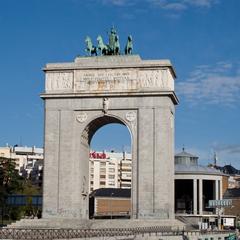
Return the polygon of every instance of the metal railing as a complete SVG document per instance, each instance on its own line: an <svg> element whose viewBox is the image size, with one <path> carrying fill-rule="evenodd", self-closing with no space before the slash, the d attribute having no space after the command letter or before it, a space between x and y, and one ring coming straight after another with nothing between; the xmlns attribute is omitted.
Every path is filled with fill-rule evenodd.
<svg viewBox="0 0 240 240"><path fill-rule="evenodd" d="M0 229L0 239L25 239L23 240L30 239L66 239L81 238L106 237L123 236L134 237L137 235L153 235L153 234L161 236L173 236L182 235L185 233L182 231L172 231L170 227L161 227L147 227L125 228L121 228L99 229L34 229L12 228L4 228Z"/></svg>
<svg viewBox="0 0 240 240"><path fill-rule="evenodd" d="M19 239L17 240L25 239L23 240L32 239L30 240L39 239L39 240L46 239L61 239L86 238L113 237L122 236L134 238L138 235L147 236L145 235L152 236L182 236L184 240L189 238L187 236L197 235L201 236L207 235L222 234L226 234L233 233L233 231L194 231L174 230L173 231L171 227L158 226L154 227L146 227L124 228L119 228L97 229L41 229L19 228L4 228L0 229L0 239Z"/></svg>

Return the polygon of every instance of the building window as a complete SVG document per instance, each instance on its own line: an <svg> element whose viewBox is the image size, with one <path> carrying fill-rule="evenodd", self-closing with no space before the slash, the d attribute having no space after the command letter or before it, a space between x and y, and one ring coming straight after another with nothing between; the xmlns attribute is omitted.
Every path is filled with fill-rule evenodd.
<svg viewBox="0 0 240 240"><path fill-rule="evenodd" d="M109 168L109 172L115 172L115 168Z"/></svg>

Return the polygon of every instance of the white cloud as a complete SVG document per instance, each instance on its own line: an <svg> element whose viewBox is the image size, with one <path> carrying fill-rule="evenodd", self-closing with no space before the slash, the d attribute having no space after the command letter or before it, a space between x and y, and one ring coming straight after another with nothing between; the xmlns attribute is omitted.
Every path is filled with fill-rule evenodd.
<svg viewBox="0 0 240 240"><path fill-rule="evenodd" d="M196 7L209 8L213 6L214 4L218 3L218 0L141 0L142 3L149 3L149 4L160 8L166 10L177 11L177 12L185 10L190 7ZM135 5L139 4L140 1L134 0L98 0L100 1L104 4L109 4L117 6L124 6Z"/></svg>
<svg viewBox="0 0 240 240"><path fill-rule="evenodd" d="M186 100L192 104L199 104L204 102L206 104L216 104L231 105L235 103L240 100L240 76L239 71L240 67L239 65L235 68L232 63L226 62L219 62L214 66L210 66L204 65L196 67L195 70L190 73L189 77L186 81L177 83L176 88L177 94L184 97Z"/></svg>
<svg viewBox="0 0 240 240"><path fill-rule="evenodd" d="M224 144L226 145L217 145L215 148L216 150L220 152L224 152L234 154L240 154L240 144L232 144L228 145Z"/></svg>
<svg viewBox="0 0 240 240"><path fill-rule="evenodd" d="M109 4L117 6L122 6L131 5L135 5L136 3L136 1L134 0L128 1L130 0L99 0L104 4Z"/></svg>
<svg viewBox="0 0 240 240"><path fill-rule="evenodd" d="M185 4L184 6L184 4L175 2L176 3L169 3L162 6L163 9L170 10L181 11L186 9L187 8Z"/></svg>
<svg viewBox="0 0 240 240"><path fill-rule="evenodd" d="M183 2L185 2L187 4L193 5L201 7L210 7L218 2L219 1L213 0L183 0Z"/></svg>
<svg viewBox="0 0 240 240"><path fill-rule="evenodd" d="M213 148L217 155L217 164L222 166L228 164L230 164L239 169L240 169L240 144L215 144L214 143Z"/></svg>
<svg viewBox="0 0 240 240"><path fill-rule="evenodd" d="M209 8L218 3L218 0L146 0L150 3L163 9L167 10L171 10L180 11L185 10L190 7L196 7Z"/></svg>

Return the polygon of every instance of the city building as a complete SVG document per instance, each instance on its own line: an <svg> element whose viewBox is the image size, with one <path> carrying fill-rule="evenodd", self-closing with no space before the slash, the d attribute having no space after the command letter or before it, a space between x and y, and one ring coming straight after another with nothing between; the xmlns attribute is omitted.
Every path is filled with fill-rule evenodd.
<svg viewBox="0 0 240 240"><path fill-rule="evenodd" d="M223 193L227 188L225 184L223 190L223 183L222 179L226 177L226 182L228 177L220 171L210 167L202 166L198 164L198 157L186 152L184 148L181 153L175 155L175 212L182 214L189 214L198 215L207 214L214 211L212 209L208 209L208 201L215 199L222 199Z"/></svg>
<svg viewBox="0 0 240 240"><path fill-rule="evenodd" d="M22 146L18 146L16 145L12 147L8 145L4 147L0 147L0 156L2 157L14 159L14 160L16 164L16 168L19 172L20 175L31 180L33 184L40 186L42 185L43 165L44 153L43 148L38 148L34 146L32 147Z"/></svg>
<svg viewBox="0 0 240 240"><path fill-rule="evenodd" d="M132 163L131 154L128 154L124 152L123 154L123 158L120 162L119 174L120 178L120 188L131 188L132 174Z"/></svg>
<svg viewBox="0 0 240 240"><path fill-rule="evenodd" d="M232 206L230 208L226 208L225 210L225 214L229 214L237 216L240 221L240 188L230 188L232 189L227 189L227 190L224 194L224 199L231 199L232 201Z"/></svg>
<svg viewBox="0 0 240 240"><path fill-rule="evenodd" d="M219 167L215 165L204 166L198 165L198 157L187 152L183 148L182 152L175 155L175 210L176 216L180 219L190 219L191 222L203 222L207 223L207 227L217 225L217 221L219 214L217 210L213 208L209 208L208 204L209 200L216 200L233 198L233 207L225 209L225 214L227 218L231 218L234 213L239 214L239 183L240 175L238 170L229 165L223 167ZM90 198L95 200L95 210L97 210L97 202L103 203L109 207L109 197L118 200L122 197L125 201L121 201L117 204L126 203L127 196L129 205L125 205L125 218L129 214L131 207L130 208L131 197L132 163L131 154L124 152L107 152L105 151L101 152L91 151L89 159L89 178L90 182L89 186ZM14 147L6 146L0 148L0 156L14 159L16 163L16 167L21 175L29 179L36 185L42 186L43 158L43 148L15 146ZM121 196L122 192L118 189L129 189L127 195ZM103 211L99 208L100 213L95 212L94 214L104 215ZM115 205L111 203L112 209ZM126 206L130 207L127 210Z"/></svg>
<svg viewBox="0 0 240 240"><path fill-rule="evenodd" d="M235 188L239 188L240 186L240 170L235 169L234 167L230 165L226 165L222 167L215 165L214 168L215 168L228 175L229 175L228 184L228 188L230 189Z"/></svg>
<svg viewBox="0 0 240 240"><path fill-rule="evenodd" d="M223 199L223 195L229 187L229 175L213 167L202 166L198 164L198 157L187 152L183 148L183 151L175 155L175 213L178 219L190 224L197 226L201 223L200 228L214 228L219 226L219 213L218 209L209 207L209 200L219 200ZM130 189L129 190L128 199L128 208L121 212L120 210L114 209L113 201L118 202L118 204L126 204L126 196L118 189L126 188L131 188L131 155L122 153L92 152L90 155L91 169L90 167L92 173L97 174L95 178L96 184L91 183L91 189L94 190L90 195L90 205L92 208L92 217L109 217L110 212L111 212L111 217L127 217L131 209L130 201L131 202ZM223 211L221 212L222 218L221 224L224 226L225 222L234 221L234 216L226 209L225 216ZM109 178L109 165L114 169L114 176L115 182L110 185ZM122 197L125 201L117 201ZM112 191L114 187L118 194ZM95 175L91 175L91 179L93 179ZM102 177L98 177L102 174ZM116 205L119 209L119 205ZM107 209L110 211L107 213Z"/></svg>
<svg viewBox="0 0 240 240"><path fill-rule="evenodd" d="M226 191L228 187L228 175L213 167L202 166L198 164L198 157L186 152L184 148L182 152L175 155L175 211L176 215L179 219L183 219L197 225L201 223L201 228L212 228L219 227L220 224L224 226L224 222L219 223L219 216L225 213L223 212L220 213L219 209L209 207L209 200L219 200L223 199L223 195ZM233 220L235 216L229 215L224 215L224 219L229 219Z"/></svg>
<svg viewBox="0 0 240 240"><path fill-rule="evenodd" d="M89 175L90 181L89 188L90 192L97 189L102 188L131 188L131 154L125 152L121 153L112 151L113 152L99 152L91 151L89 161Z"/></svg>
<svg viewBox="0 0 240 240"><path fill-rule="evenodd" d="M16 167L16 168L19 172L20 174L20 171L24 165L26 165L27 162L25 157L21 155L19 156L17 156L14 150L15 147L12 147L7 144L6 146L2 147L0 147L0 156L5 158L12 159L15 161Z"/></svg>

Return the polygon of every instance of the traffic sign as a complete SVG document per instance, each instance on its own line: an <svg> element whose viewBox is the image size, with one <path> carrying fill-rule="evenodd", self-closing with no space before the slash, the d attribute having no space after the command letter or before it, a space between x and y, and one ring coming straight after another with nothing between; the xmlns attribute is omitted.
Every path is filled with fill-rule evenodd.
<svg viewBox="0 0 240 240"><path fill-rule="evenodd" d="M208 206L209 208L224 207L228 207L232 206L232 199L223 199L219 200L209 200Z"/></svg>

